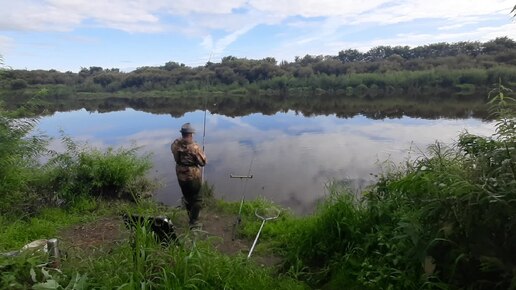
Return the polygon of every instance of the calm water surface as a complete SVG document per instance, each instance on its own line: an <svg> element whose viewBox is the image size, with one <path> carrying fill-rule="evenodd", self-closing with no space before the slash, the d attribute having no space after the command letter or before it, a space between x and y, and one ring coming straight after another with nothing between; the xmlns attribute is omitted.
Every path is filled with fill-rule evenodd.
<svg viewBox="0 0 516 290"><path fill-rule="evenodd" d="M229 178L230 174L246 175L252 162L251 174L255 177L247 183L246 198L250 199L262 196L272 200L301 214L310 213L318 201L327 194L324 185L333 180L350 182L357 191L375 180L373 174L380 172L380 163L388 159L395 163L399 163L423 150L437 139L448 144L456 139L458 134L466 129L473 134L490 135L493 131L493 123L472 119L445 119L429 120L407 117L396 119L374 120L361 116L345 119L332 115L326 116L306 117L291 111L269 116L255 113L244 117L230 117L208 114L205 145L209 162L204 173L207 181L215 186L216 196L228 200L239 200L244 182ZM52 116L42 118L38 128L50 136L59 136L59 130L64 130L66 134L100 148L136 145L143 146L142 151L151 153L154 166L152 174L161 180L163 187L155 194L158 200L171 205L178 205L181 195L175 174L173 157L170 152L170 143L180 135L178 130L183 123L191 122L200 133L194 136L198 143L202 143L203 111L188 113L179 118L168 115L159 115L127 109L123 111L106 113L90 113L85 110L56 113ZM64 146L55 140L51 146L57 150L63 150Z"/></svg>

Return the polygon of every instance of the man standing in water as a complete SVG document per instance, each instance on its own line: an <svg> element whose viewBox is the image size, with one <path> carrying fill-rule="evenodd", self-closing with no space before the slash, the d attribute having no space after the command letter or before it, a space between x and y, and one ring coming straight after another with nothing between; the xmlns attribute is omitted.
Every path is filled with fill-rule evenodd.
<svg viewBox="0 0 516 290"><path fill-rule="evenodd" d="M202 180L201 179L201 167L205 166L207 159L203 151L198 144L193 141L194 128L189 123L185 123L181 128L182 138L175 140L170 147L176 163L176 172L179 184L181 188L189 218L190 229L200 227L198 220L199 214L202 204L202 198L200 192Z"/></svg>

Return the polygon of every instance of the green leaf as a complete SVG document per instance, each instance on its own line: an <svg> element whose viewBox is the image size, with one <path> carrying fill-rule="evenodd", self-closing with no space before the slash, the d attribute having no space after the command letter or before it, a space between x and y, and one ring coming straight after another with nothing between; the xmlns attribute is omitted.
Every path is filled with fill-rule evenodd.
<svg viewBox="0 0 516 290"><path fill-rule="evenodd" d="M65 290L80 290L87 289L87 274L81 275L78 273L76 273L72 279L71 279L69 284L66 286Z"/></svg>
<svg viewBox="0 0 516 290"><path fill-rule="evenodd" d="M52 275L50 275L48 271L43 268L42 267L41 271L45 278L45 279L50 280L48 279L53 279Z"/></svg>
<svg viewBox="0 0 516 290"><path fill-rule="evenodd" d="M40 290L57 289L61 288L61 287L58 282L52 279L51 280L47 280L46 282L33 285L33 289L36 290Z"/></svg>

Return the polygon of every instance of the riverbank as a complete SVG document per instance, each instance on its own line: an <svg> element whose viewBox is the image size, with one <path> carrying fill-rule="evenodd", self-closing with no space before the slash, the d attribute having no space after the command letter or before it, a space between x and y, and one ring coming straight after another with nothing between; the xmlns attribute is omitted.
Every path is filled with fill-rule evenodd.
<svg viewBox="0 0 516 290"><path fill-rule="evenodd" d="M246 258L258 223L253 210L268 207L271 203L261 200L247 202L243 210L242 231L232 240L232 228L236 218L235 210L237 205L207 198L207 203L200 218L204 225L202 229L190 231L184 209L161 206L150 200L134 203L85 199L69 209L49 208L42 210L40 214L30 219L10 222L5 219L1 220L1 242L0 252L19 249L28 241L53 238L58 239L62 257L58 271L47 267L38 267L34 264L45 264L49 257L41 253L27 252L18 257L0 257L0 267L3 273L0 285L13 289L35 287L77 285L71 289L111 288L134 289L143 283L145 289L171 289L195 287L206 289L220 289L224 287L234 289L307 289L306 284L287 276L280 270L282 258L272 251L270 240L264 232L250 260ZM146 216L166 216L175 224L178 242L165 245L157 243L153 234L140 227L132 231L125 225L122 217L122 213ZM282 220L290 216L284 211ZM35 273L31 278L30 273Z"/></svg>

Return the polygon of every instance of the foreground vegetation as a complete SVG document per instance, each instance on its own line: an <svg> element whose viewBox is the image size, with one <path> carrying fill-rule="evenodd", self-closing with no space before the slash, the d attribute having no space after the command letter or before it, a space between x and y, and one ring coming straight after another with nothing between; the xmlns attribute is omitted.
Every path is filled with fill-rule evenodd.
<svg viewBox="0 0 516 290"><path fill-rule="evenodd" d="M455 146L446 147L438 143L431 146L427 152L399 167L387 167L376 183L359 197L347 193L346 185L335 183L329 187L329 195L312 216L296 217L284 211L279 219L267 224L262 233L257 253L271 252L281 257L283 262L278 268L263 268L242 255L230 256L219 253L209 240L202 240L192 232L185 232L176 244L160 245L146 229L148 225L138 226L132 235L110 248L100 248L92 252L76 252L64 258L60 271L41 266L48 258L41 253L29 253L16 257L0 257L0 288L69 289L113 288L126 289L304 289L311 288L334 289L516 289L516 220L516 125L514 101L511 91L501 85L491 96L492 115L497 121L495 134L489 138L463 133ZM151 182L144 177L149 161L131 149L100 151L95 149L81 148L66 137L67 152L51 153L46 163L40 164L46 141L43 136L25 137L36 120L15 120L2 111L1 125L0 168L0 251L14 250L34 239L51 237L67 226L121 213L164 214L176 219L178 210L161 208L135 194L152 190ZM275 207L269 202L259 200L245 203L240 236L252 240L261 223L254 218L254 210ZM238 212L238 205L219 201L210 204L218 210L233 213Z"/></svg>

